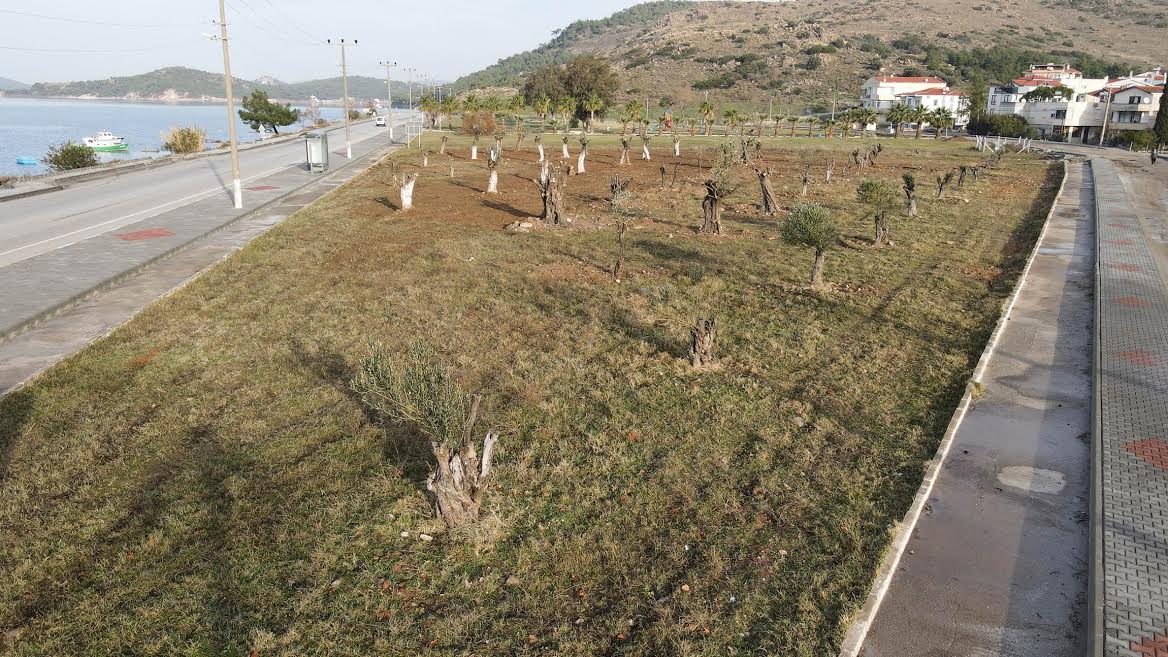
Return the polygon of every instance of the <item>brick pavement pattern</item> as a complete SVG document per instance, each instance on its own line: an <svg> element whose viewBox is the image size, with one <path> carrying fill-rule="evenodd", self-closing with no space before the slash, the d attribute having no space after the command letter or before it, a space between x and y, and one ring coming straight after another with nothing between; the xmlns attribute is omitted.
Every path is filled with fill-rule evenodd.
<svg viewBox="0 0 1168 657"><path fill-rule="evenodd" d="M1142 237L1136 212L1110 160L1092 159L1099 231L1097 303L1099 307L1099 455L1102 474L1102 557L1105 654L1112 657L1168 657L1168 440L1168 316L1168 296L1152 253Z"/></svg>

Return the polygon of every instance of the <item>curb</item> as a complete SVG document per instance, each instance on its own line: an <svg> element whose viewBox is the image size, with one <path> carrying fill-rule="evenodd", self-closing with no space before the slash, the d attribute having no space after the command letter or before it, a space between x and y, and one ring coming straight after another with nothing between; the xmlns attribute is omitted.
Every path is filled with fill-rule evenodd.
<svg viewBox="0 0 1168 657"><path fill-rule="evenodd" d="M346 170L360 159L377 156L378 163L398 144L386 144L371 151L364 156L351 160L342 166L331 169L329 173L310 180L269 201L232 218L220 225L205 231L196 236L126 270L96 283L87 289L41 312L34 316L0 332L0 343L9 340L76 305L94 294L110 288L140 273L151 266L180 252L192 245L259 212L279 203L290 196L314 184L329 180L336 174ZM328 195L330 190L317 199Z"/></svg>
<svg viewBox="0 0 1168 657"><path fill-rule="evenodd" d="M858 614L852 619L837 657L859 657L868 633L886 595L913 532L930 496L965 416L973 405L973 397L999 341L1041 246L1052 218L1065 189L1069 168L1067 161L1063 159L1061 183L1032 251L1021 273L972 375L964 393L944 434L933 459L928 464L923 480L913 501L898 527L877 571L871 588Z"/></svg>
<svg viewBox="0 0 1168 657"><path fill-rule="evenodd" d="M64 188L58 184L53 186L7 195L0 196L0 203L54 192L63 190Z"/></svg>
<svg viewBox="0 0 1168 657"><path fill-rule="evenodd" d="M1100 294L1102 275L1099 255L1102 251L1100 245L1101 233L1098 229L1101 217L1095 162L1100 158L1090 158L1092 186L1095 190L1093 202L1094 206L1096 258L1094 264L1094 312L1092 370L1092 422L1089 518L1089 542L1088 553L1090 561L1088 575L1088 656L1093 657L1103 657L1106 642L1105 627L1104 573L1103 516L1102 432L1101 361L1101 313Z"/></svg>

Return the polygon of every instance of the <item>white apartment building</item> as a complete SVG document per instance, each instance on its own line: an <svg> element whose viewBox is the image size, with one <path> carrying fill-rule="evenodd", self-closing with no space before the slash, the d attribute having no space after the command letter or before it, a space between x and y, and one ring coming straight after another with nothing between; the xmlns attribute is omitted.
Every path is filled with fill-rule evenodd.
<svg viewBox="0 0 1168 657"><path fill-rule="evenodd" d="M1121 130L1146 130L1152 128L1163 91L1165 74L1162 68L1118 78L1084 78L1078 70L1066 65L1043 64L1030 66L1026 75L999 86L990 87L987 101L990 114L1015 114L1023 117L1043 137L1056 137L1076 142L1096 143L1105 124L1110 135ZM1049 100L1025 100L1025 95L1041 87L1050 87L1060 94Z"/></svg>
<svg viewBox="0 0 1168 657"><path fill-rule="evenodd" d="M885 112L898 102L904 102L900 95L924 91L936 88L948 90L948 84L940 78L934 77L915 77L877 76L867 80L862 87L861 100L863 108L873 109L879 112Z"/></svg>
<svg viewBox="0 0 1168 657"><path fill-rule="evenodd" d="M911 108L920 106L931 112L938 108L947 108L954 118L956 128L964 126L968 123L968 114L964 105L965 94L959 91L941 87L934 87L924 90L899 94L896 99Z"/></svg>

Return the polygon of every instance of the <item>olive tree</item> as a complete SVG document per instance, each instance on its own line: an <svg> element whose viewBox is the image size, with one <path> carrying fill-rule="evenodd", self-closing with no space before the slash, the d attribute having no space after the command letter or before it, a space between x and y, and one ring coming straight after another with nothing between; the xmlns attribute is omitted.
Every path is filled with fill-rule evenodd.
<svg viewBox="0 0 1168 657"><path fill-rule="evenodd" d="M897 204L897 194L889 184L882 181L865 180L857 187L857 194L859 201L867 206L872 213L875 226L875 234L872 246L879 247L889 242L890 230L888 224L888 217Z"/></svg>
<svg viewBox="0 0 1168 657"><path fill-rule="evenodd" d="M793 207L790 213L781 225L781 237L786 243L796 246L804 246L814 249L815 256L811 279L812 286L818 288L823 286L823 275L827 252L838 240L838 231L830 211L819 203L801 202Z"/></svg>
<svg viewBox="0 0 1168 657"><path fill-rule="evenodd" d="M360 370L350 385L368 408L392 420L410 427L428 440L437 464L427 479L427 488L433 496L435 513L451 529L476 523L491 478L493 452L500 434L488 428L484 436L481 458L475 447L474 436L482 396L466 394L446 369L435 362L432 353L426 348L415 345L400 359L394 359L386 348L377 345L362 362Z"/></svg>

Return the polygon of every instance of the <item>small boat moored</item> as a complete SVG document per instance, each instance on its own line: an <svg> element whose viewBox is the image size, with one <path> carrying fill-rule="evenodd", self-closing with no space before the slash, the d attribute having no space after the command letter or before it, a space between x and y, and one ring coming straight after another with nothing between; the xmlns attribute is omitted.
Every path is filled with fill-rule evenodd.
<svg viewBox="0 0 1168 657"><path fill-rule="evenodd" d="M94 136L86 137L83 141L84 145L98 152L121 152L128 151L129 146L124 137L116 136L107 131L103 131Z"/></svg>
<svg viewBox="0 0 1168 657"><path fill-rule="evenodd" d="M37 158L24 156L20 156L16 158L16 164L21 165L37 165L39 162Z"/></svg>

